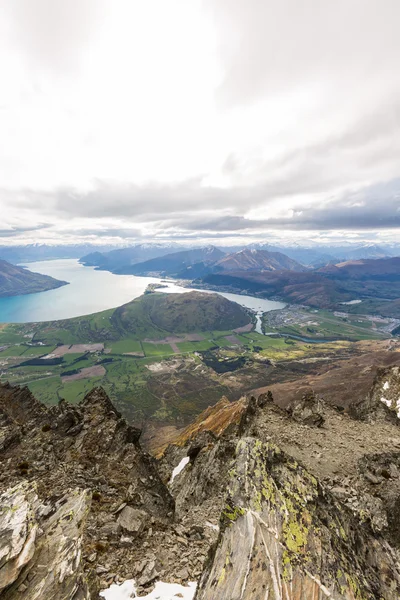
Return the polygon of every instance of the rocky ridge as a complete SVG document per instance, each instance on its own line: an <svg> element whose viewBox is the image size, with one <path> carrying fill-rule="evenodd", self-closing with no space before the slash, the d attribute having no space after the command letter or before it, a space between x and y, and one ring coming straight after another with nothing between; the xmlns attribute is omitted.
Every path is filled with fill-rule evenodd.
<svg viewBox="0 0 400 600"><path fill-rule="evenodd" d="M139 596L152 588L157 580L181 583L198 580L196 600L243 600L250 599L299 600L303 598L346 600L397 599L400 595L400 431L394 403L399 377L397 367L379 372L367 399L345 411L329 404L309 390L285 409L275 404L271 393L243 398L234 404L225 399L209 409L155 460L140 447L140 431L127 424L100 387L94 390L77 406L61 401L58 406L48 408L38 403L26 388L0 387L0 593L6 600L40 598L47 600L97 600L100 589L127 579L135 579ZM382 390L393 390L389 405L381 399Z"/></svg>

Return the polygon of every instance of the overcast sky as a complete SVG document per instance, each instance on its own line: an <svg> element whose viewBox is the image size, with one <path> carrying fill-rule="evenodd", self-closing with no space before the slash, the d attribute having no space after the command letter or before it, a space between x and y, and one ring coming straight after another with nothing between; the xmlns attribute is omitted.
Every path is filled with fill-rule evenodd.
<svg viewBox="0 0 400 600"><path fill-rule="evenodd" d="M97 241L103 243L159 239L218 241L222 243L247 240L397 240L400 226L400 0L4 0L0 7L0 243Z"/></svg>

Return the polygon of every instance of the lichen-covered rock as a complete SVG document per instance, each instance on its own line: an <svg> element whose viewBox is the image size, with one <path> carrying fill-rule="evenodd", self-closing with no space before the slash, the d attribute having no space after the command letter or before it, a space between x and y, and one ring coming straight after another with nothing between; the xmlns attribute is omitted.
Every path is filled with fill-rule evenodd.
<svg viewBox="0 0 400 600"><path fill-rule="evenodd" d="M375 599L396 600L400 594L400 569L395 552L384 539L372 534L368 526L361 526L351 513L318 484L317 480L302 467L271 443L264 444L253 438L243 438L238 442L235 460L230 472L231 478L227 500L221 521L221 535L213 556L200 581L196 600L250 600L257 598L273 600L300 600L311 598L318 600L332 598L336 600Z"/></svg>
<svg viewBox="0 0 400 600"><path fill-rule="evenodd" d="M0 588L2 600L90 600L91 596L83 572L81 553L83 532L90 504L90 496L87 492L76 490L70 491L63 497L45 505L40 502L35 484L23 483L2 494L0 501Z"/></svg>

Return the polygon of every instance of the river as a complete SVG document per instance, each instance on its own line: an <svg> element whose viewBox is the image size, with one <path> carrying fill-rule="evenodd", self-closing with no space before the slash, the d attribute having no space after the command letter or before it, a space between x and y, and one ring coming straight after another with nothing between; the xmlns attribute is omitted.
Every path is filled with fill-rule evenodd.
<svg viewBox="0 0 400 600"><path fill-rule="evenodd" d="M63 319L85 315L116 307L142 295L150 283L161 283L169 286L159 290L168 293L184 293L192 290L178 285L174 282L152 277L139 277L131 275L116 275L106 271L100 271L90 267L84 267L75 259L59 259L61 260L44 261L29 263L25 266L32 271L52 276L59 280L68 281L69 285L44 292L26 295L0 298L0 322L34 322ZM228 299L253 310L257 315L256 331L261 332L261 320L260 315L264 312L280 309L286 307L284 303L254 297L228 293L219 293Z"/></svg>

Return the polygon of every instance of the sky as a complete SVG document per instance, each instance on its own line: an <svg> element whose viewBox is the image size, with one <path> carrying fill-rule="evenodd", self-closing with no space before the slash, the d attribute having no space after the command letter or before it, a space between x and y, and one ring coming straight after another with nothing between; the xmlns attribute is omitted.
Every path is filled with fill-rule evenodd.
<svg viewBox="0 0 400 600"><path fill-rule="evenodd" d="M228 244L254 241L314 243L343 240L384 242L397 241L400 225L400 4L399 0L150 0L11 0L0 3L0 243L134 243L144 241L208 242Z"/></svg>

